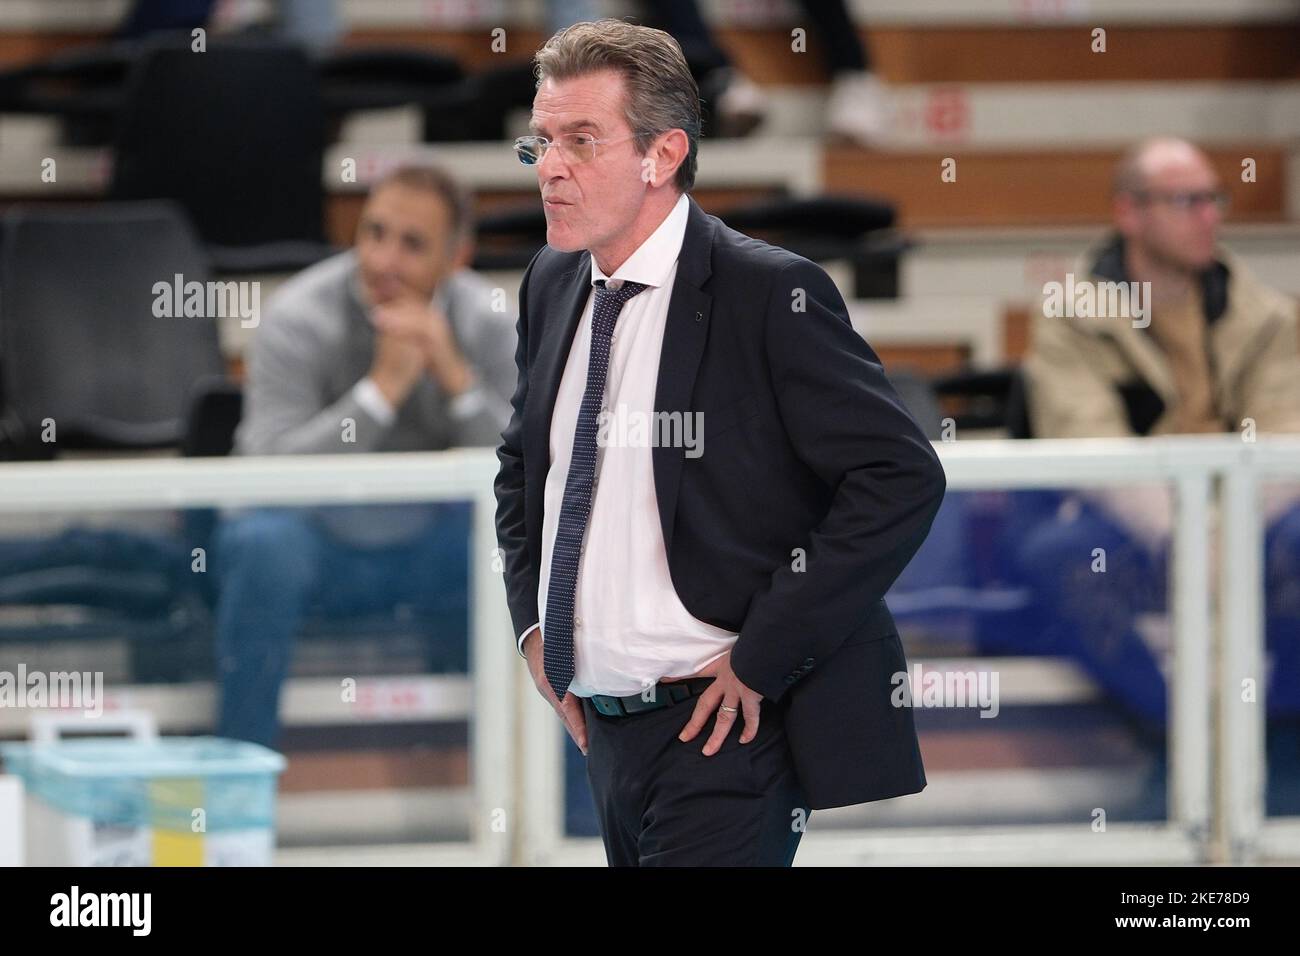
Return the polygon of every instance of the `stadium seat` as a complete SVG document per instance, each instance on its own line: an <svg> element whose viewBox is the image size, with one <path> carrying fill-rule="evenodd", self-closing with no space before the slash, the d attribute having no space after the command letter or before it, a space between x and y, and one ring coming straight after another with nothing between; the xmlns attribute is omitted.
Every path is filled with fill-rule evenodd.
<svg viewBox="0 0 1300 956"><path fill-rule="evenodd" d="M0 257L0 395L7 418L30 436L40 432L46 419L54 421L58 448L153 448L179 445L185 428L184 411L193 381L222 371L216 322L210 318L156 317L154 284L182 274L187 282L208 280L208 261L182 210L170 202L101 204L87 209L16 208L8 213L4 225L5 242Z"/></svg>
<svg viewBox="0 0 1300 956"><path fill-rule="evenodd" d="M907 246L905 241L890 232L896 221L895 207L886 201L846 195L829 194L812 197L781 197L765 199L727 210L721 217L732 228L784 247L815 262L845 260L852 265L854 272L853 298L894 298L897 294L898 260Z"/></svg>
<svg viewBox="0 0 1300 956"><path fill-rule="evenodd" d="M101 146L111 142L116 116L121 107L123 86L140 49L139 41L120 40L115 42L75 48L57 53L43 60L0 72L0 113L59 116L63 124L62 141L67 146Z"/></svg>
<svg viewBox="0 0 1300 956"><path fill-rule="evenodd" d="M967 404L966 410L954 416L955 424L959 430L996 428L1004 430L1009 438L1032 438L1023 373L1017 366L987 370L964 370L941 378L935 382L936 392L942 397L963 399Z"/></svg>
<svg viewBox="0 0 1300 956"><path fill-rule="evenodd" d="M307 55L295 46L261 41L234 41L212 45L199 57L184 47L161 45L151 48L134 68L120 119L110 195L114 200L172 198L186 208L218 272L266 272L296 270L320 260L335 250L324 241L322 172L325 114L319 79Z"/></svg>

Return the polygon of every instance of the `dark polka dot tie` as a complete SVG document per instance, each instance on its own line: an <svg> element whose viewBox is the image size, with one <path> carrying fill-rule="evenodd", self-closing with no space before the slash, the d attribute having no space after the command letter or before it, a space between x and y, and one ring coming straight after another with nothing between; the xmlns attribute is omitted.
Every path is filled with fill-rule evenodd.
<svg viewBox="0 0 1300 956"><path fill-rule="evenodd" d="M598 281L593 311L591 344L587 379L578 415L572 452L551 559L543 637L545 675L558 699L563 699L575 673L573 639L575 595L582 544L588 522L595 479L598 415L604 398L612 334L623 304L646 288L643 284L612 279Z"/></svg>

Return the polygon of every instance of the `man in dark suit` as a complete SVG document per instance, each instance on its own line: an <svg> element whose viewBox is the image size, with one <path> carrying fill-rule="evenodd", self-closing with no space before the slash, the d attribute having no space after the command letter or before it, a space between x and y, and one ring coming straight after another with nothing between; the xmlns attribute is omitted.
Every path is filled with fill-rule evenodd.
<svg viewBox="0 0 1300 956"><path fill-rule="evenodd" d="M610 865L790 865L810 811L920 792L926 782L906 690L905 653L883 596L924 540L945 490L937 455L888 382L876 354L852 328L842 298L824 270L800 256L733 231L691 199L699 128L698 95L677 43L664 32L606 19L576 24L552 37L536 56L539 81L529 136L515 144L522 162L537 169L549 234L521 281L514 410L499 450L497 527L510 613L533 679L583 752Z"/></svg>

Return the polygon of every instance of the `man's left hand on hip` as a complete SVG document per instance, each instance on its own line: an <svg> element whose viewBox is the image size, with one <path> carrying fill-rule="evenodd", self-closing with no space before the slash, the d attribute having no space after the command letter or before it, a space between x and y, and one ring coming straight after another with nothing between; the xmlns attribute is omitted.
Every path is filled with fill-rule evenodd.
<svg viewBox="0 0 1300 956"><path fill-rule="evenodd" d="M721 746L739 717L743 715L744 725L740 739L741 744L750 742L757 734L759 723L761 694L743 685L730 666L730 650L695 674L682 677L662 678L663 683L713 675L716 679L700 696L691 718L678 736L684 743L692 740L704 726L710 715L716 713L715 726L701 753L711 757Z"/></svg>

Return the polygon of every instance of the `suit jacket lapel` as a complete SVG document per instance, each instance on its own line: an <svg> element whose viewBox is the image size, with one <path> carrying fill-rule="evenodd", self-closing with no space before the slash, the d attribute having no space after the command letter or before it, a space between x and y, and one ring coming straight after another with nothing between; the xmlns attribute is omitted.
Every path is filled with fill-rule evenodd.
<svg viewBox="0 0 1300 956"><path fill-rule="evenodd" d="M530 395L525 407L524 437L525 449L525 481L526 511L535 526L529 532L534 567L541 568L541 535L545 481L551 464L549 442L556 399L578 324L590 293L590 253L583 251L573 269L560 275L554 303L548 311L554 318L554 329L551 322L545 323L535 365L530 370Z"/></svg>
<svg viewBox="0 0 1300 956"><path fill-rule="evenodd" d="M562 378L578 325L590 293L590 253L583 251L575 268L559 276L559 294L556 298L552 312L556 319L556 327L546 329L539 348L536 368L530 374L534 376L532 386L538 388L537 401L528 404L539 412L533 424L533 437L539 440L541 449L548 449L555 404ZM545 464L549 467L549 453Z"/></svg>
<svg viewBox="0 0 1300 956"><path fill-rule="evenodd" d="M654 410L658 412L688 414L693 404L691 397L708 333L712 296L701 291L701 286L710 278L714 223L688 194L689 212L668 311L660 358ZM658 506L666 551L671 554L672 533L684 448L657 445L652 448L653 469Z"/></svg>

